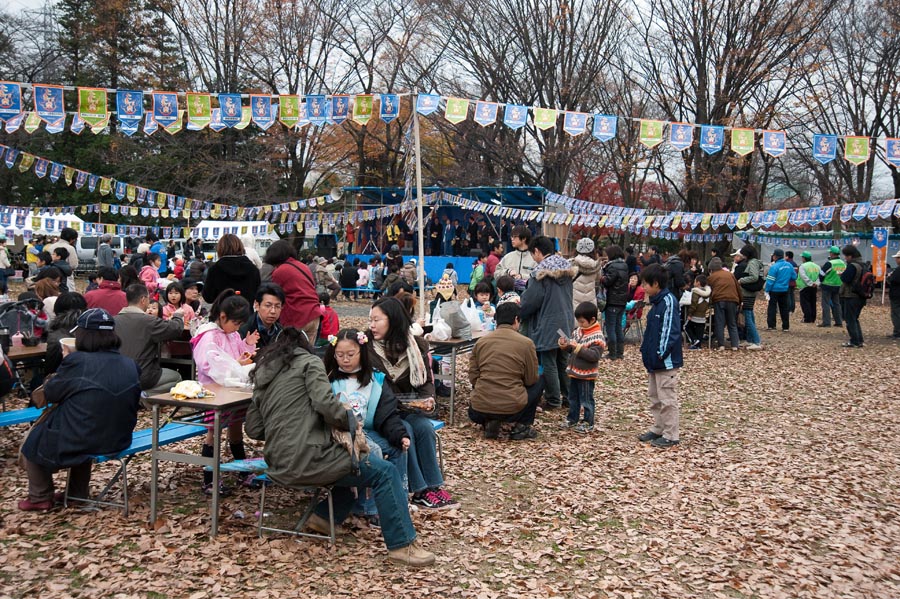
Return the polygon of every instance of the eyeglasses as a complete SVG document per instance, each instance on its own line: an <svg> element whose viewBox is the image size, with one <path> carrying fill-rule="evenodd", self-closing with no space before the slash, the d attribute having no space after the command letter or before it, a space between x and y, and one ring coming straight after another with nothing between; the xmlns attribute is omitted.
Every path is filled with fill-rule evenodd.
<svg viewBox="0 0 900 599"><path fill-rule="evenodd" d="M267 311L277 311L282 309L282 303L271 303L267 302L260 305L260 309Z"/></svg>
<svg viewBox="0 0 900 599"><path fill-rule="evenodd" d="M358 356L360 352L358 351L346 353L340 352L335 352L335 358L342 361L347 360L351 360Z"/></svg>

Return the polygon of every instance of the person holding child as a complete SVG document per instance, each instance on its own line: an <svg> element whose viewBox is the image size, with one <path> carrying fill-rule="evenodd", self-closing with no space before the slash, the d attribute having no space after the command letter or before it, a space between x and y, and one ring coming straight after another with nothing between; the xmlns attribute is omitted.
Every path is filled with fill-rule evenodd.
<svg viewBox="0 0 900 599"><path fill-rule="evenodd" d="M660 264L650 264L641 270L642 285L651 305L641 346L642 362L648 373L648 395L650 402L650 411L655 421L649 430L638 437L639 441L648 443L658 448L669 448L679 444L680 439L679 422L679 408L677 392L678 373L683 364L679 302L668 288L668 275Z"/></svg>
<svg viewBox="0 0 900 599"><path fill-rule="evenodd" d="M518 306L521 301L520 295L515 290L515 279L509 275L502 275L496 281L498 297L497 306L504 303L511 302Z"/></svg>
<svg viewBox="0 0 900 599"><path fill-rule="evenodd" d="M598 310L596 304L589 302L581 302L573 312L578 326L570 337L560 337L558 341L560 349L569 353L566 373L569 378L569 413L561 426L562 430L572 428L576 432L584 434L593 432L595 411L594 388L598 373L598 364L603 354L606 344L598 318ZM583 419L578 420L583 409Z"/></svg>
<svg viewBox="0 0 900 599"><path fill-rule="evenodd" d="M702 342L712 289L707 285L707 276L700 274L693 277L692 288L689 294L685 293L679 304L685 306L687 322L685 326L685 331L687 335L690 350L697 350L701 349Z"/></svg>

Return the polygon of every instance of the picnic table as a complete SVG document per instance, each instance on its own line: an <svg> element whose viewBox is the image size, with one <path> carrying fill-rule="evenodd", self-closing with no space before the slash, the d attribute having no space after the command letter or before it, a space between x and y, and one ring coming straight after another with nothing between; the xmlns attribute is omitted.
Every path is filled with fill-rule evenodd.
<svg viewBox="0 0 900 599"><path fill-rule="evenodd" d="M44 358L46 356L47 348L47 342L42 342L35 346L30 347L23 345L11 346L7 355L12 362L16 362L28 360Z"/></svg>
<svg viewBox="0 0 900 599"><path fill-rule="evenodd" d="M472 351L477 340L483 336L485 332L473 333L472 339L466 340L453 338L443 341L429 340L430 347L433 355L441 356L442 358L449 357L450 371L450 375L434 375L435 380L448 381L450 382L449 424L453 427L455 410L456 364L457 356L467 353Z"/></svg>
<svg viewBox="0 0 900 599"><path fill-rule="evenodd" d="M247 405L251 402L252 391L248 389L224 387L213 383L203 385L215 394L214 397L182 400L172 398L170 393L157 394L144 399L152 410L151 477L151 499L150 522L155 522L157 517L158 483L158 462L163 460L209 467L213 474L211 505L211 538L217 535L219 508L219 488L221 453L221 430L226 423L226 418L231 421L244 418ZM159 446L159 433L161 426L160 411L161 407L171 407L172 410L163 424L176 422L203 426L214 431L213 439L213 457L207 457L176 452L162 451Z"/></svg>

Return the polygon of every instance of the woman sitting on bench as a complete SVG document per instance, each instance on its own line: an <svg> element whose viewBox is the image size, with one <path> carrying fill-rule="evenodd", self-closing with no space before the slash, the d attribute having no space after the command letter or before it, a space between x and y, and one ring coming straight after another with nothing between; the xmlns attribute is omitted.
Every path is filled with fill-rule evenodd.
<svg viewBox="0 0 900 599"><path fill-rule="evenodd" d="M119 354L120 338L115 334L113 318L102 308L86 310L78 319L74 333L76 351L63 350L65 354L54 376L44 382L44 394L49 406L30 432L21 450L20 463L27 472L29 485L28 498L18 502L19 509L25 511L47 511L63 500L63 493L54 494L53 473L59 470L69 468L68 488L70 497L88 498L93 456L116 454L130 446L136 421L140 395L139 371L134 361Z"/></svg>

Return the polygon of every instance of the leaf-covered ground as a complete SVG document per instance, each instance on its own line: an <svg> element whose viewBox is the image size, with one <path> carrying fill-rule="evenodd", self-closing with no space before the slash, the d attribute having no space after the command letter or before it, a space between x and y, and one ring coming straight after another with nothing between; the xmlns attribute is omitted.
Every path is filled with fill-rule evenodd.
<svg viewBox="0 0 900 599"><path fill-rule="evenodd" d="M890 327L887 308L871 306L862 313L867 346L862 350L841 349L845 331L795 323L790 333L763 332L764 352L688 352L680 381L682 446L665 452L637 443L635 436L647 429L646 385L636 344L627 345L625 361L604 364L597 390L599 432L588 436L558 430L560 411L539 415L540 439L529 442L487 441L464 417L470 387L463 381L457 401L458 426L442 431L448 489L463 503L461 509L435 514L413 514L422 544L437 554L436 566L417 571L388 564L379 531L347 523L333 551L321 542L277 538L257 539L254 525L259 493L245 488L224 501L219 537L208 540L208 502L199 492L200 471L186 465L161 464L163 515L149 526L149 459L144 455L131 463L132 515L126 519L117 511L85 512L70 508L45 514L19 513L14 503L25 495L26 477L15 465L15 453L25 427L0 430L0 597L138 597L142 598L267 597L524 597L887 598L900 596L900 501L900 382L897 375L900 344L885 337ZM340 303L346 324L363 325L361 304ZM273 510L280 513L293 497L277 492ZM110 475L110 465L96 468L95 484ZM199 452L199 441L183 442L183 450Z"/></svg>

